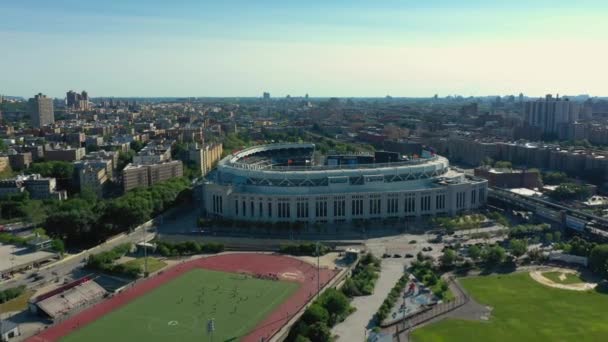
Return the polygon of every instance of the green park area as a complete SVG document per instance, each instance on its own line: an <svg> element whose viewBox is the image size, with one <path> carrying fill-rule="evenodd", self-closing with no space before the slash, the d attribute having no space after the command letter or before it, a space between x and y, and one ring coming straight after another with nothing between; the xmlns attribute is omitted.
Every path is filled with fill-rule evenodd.
<svg viewBox="0 0 608 342"><path fill-rule="evenodd" d="M149 273L153 273L167 266L165 262L152 257L147 257L147 269ZM145 270L146 258L140 258L134 259L124 263L128 268L133 267L141 269L142 271Z"/></svg>
<svg viewBox="0 0 608 342"><path fill-rule="evenodd" d="M504 341L517 341L521 342L534 341L603 341L608 335L608 320L604 317L608 306L608 295L597 291L582 292L551 288L540 284L533 280L527 272L508 275L500 275L466 278L459 280L472 297L480 303L493 307L489 321L474 321L451 318L415 330L412 334L412 342Z"/></svg>
<svg viewBox="0 0 608 342"><path fill-rule="evenodd" d="M258 279L238 274L198 269L188 272L168 283L140 297L126 305L63 338L63 342L87 341L91 342L112 341L142 341L153 342L178 341L182 342L207 341L210 337L207 332L207 321L213 317L215 324L215 331L212 336L214 341L237 341L248 334L278 306L298 289L298 283Z"/></svg>

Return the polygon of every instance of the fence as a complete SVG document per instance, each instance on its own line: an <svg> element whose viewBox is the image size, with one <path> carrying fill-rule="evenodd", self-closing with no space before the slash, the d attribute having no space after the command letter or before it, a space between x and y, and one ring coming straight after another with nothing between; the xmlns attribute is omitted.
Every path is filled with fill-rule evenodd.
<svg viewBox="0 0 608 342"><path fill-rule="evenodd" d="M399 322L395 323L395 337L402 333L408 331L417 326L458 308L467 303L470 299L468 295L464 292L451 276L447 278L450 289L454 292L455 297L454 300L435 305L424 311L416 313L406 318Z"/></svg>

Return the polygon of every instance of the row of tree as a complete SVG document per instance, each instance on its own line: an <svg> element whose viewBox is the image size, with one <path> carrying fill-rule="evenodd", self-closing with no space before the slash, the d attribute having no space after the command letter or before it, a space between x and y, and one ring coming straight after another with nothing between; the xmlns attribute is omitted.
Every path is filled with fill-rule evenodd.
<svg viewBox="0 0 608 342"><path fill-rule="evenodd" d="M291 342L303 342L307 341L314 342L327 342L333 340L330 328L336 324L344 320L352 311L349 299L341 291L334 289L328 289L309 307L291 329L286 341Z"/></svg>
<svg viewBox="0 0 608 342"><path fill-rule="evenodd" d="M370 253L364 255L353 270L351 276L345 282L341 290L349 297L362 296L372 294L377 280L379 276L381 261Z"/></svg>
<svg viewBox="0 0 608 342"><path fill-rule="evenodd" d="M180 256L201 254L202 253L213 254L222 252L224 249L224 245L220 243L207 243L201 244L195 241L187 241L175 244L167 242L161 241L157 241L156 244L157 245L156 250L161 256L167 257Z"/></svg>
<svg viewBox="0 0 608 342"><path fill-rule="evenodd" d="M398 299L400 299L403 291L408 282L408 275L404 273L399 279L395 285L391 290L379 309L378 310L375 315L375 319L378 324L381 324L388 316Z"/></svg>
<svg viewBox="0 0 608 342"><path fill-rule="evenodd" d="M311 256L315 257L324 255L331 251L331 249L329 246L319 243L320 244L312 243L303 243L299 244L288 244L280 246L279 252L285 254L293 255L298 256Z"/></svg>
<svg viewBox="0 0 608 342"><path fill-rule="evenodd" d="M192 194L188 191L189 181L183 178L177 178L157 184L147 188L137 188L116 199L106 200L98 200L95 195L83 193L81 196L53 204L53 207L45 221L45 228L50 235L61 239L66 242L69 247L85 247L97 244L104 241L109 237L128 230L151 219L155 215L165 210L177 202L185 202Z"/></svg>

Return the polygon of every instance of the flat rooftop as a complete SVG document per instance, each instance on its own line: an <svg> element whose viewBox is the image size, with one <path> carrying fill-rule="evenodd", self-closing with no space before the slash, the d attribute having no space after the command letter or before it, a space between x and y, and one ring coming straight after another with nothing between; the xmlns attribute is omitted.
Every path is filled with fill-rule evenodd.
<svg viewBox="0 0 608 342"><path fill-rule="evenodd" d="M37 251L29 247L25 247L2 244L0 242L0 273L22 266L26 266L35 262L45 260L53 257L57 254L44 251Z"/></svg>

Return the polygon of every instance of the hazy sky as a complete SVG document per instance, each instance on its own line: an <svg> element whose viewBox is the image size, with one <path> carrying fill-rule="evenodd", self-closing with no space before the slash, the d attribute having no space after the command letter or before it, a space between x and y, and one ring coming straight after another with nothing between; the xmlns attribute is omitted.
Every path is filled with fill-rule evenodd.
<svg viewBox="0 0 608 342"><path fill-rule="evenodd" d="M308 93L312 96L405 96L513 94L541 95L546 93L608 95L608 2L601 0L511 0L507 1L477 0L336 0L278 1L250 0L232 1L180 0L0 0L0 94L28 96L38 92L63 97L68 89L87 90L91 96L258 96L265 90L276 96L298 96Z"/></svg>

